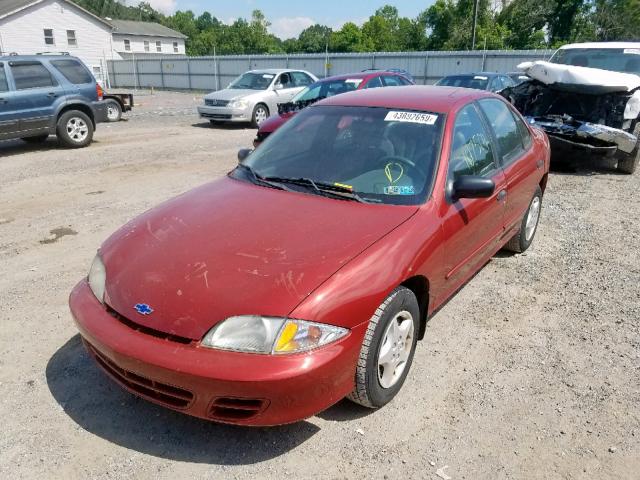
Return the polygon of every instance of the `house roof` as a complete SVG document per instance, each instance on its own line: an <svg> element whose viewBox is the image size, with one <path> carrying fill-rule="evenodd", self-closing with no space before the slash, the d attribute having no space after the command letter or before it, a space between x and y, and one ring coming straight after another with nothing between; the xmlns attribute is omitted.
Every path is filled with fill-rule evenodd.
<svg viewBox="0 0 640 480"><path fill-rule="evenodd" d="M0 19L17 13L33 5L41 3L46 0L0 0ZM109 27L113 28L110 23L76 4L70 0L60 0L72 5L89 16Z"/></svg>
<svg viewBox="0 0 640 480"><path fill-rule="evenodd" d="M181 33L164 26L157 23L126 20L112 20L109 22L113 25L114 29L113 33L119 34L140 35L145 36L164 37L179 38L186 39L187 37Z"/></svg>

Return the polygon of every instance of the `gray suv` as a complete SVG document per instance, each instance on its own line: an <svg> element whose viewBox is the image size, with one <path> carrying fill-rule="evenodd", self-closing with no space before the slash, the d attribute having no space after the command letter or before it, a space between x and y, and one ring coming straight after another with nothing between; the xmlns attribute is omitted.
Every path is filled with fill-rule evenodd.
<svg viewBox="0 0 640 480"><path fill-rule="evenodd" d="M0 56L0 140L20 138L29 143L44 142L49 135L56 135L60 143L67 147L77 148L86 146L91 143L96 124L107 120L107 106L102 100L103 91L89 70L79 59L66 55L46 55L24 56Z"/></svg>

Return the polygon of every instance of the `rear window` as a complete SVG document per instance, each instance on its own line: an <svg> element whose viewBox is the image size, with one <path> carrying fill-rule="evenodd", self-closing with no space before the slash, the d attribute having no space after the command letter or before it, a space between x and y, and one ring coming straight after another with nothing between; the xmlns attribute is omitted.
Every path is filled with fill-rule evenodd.
<svg viewBox="0 0 640 480"><path fill-rule="evenodd" d="M78 61L70 59L66 60L57 60L51 61L51 64L70 82L74 84L86 84L94 82L93 78L88 70Z"/></svg>
<svg viewBox="0 0 640 480"><path fill-rule="evenodd" d="M488 85L489 77L482 75L458 75L454 76L443 77L436 85L477 89L482 90L486 90Z"/></svg>
<svg viewBox="0 0 640 480"><path fill-rule="evenodd" d="M40 62L11 62L10 65L14 80L16 89L21 90L36 88L44 88L56 85L56 83L51 74Z"/></svg>
<svg viewBox="0 0 640 480"><path fill-rule="evenodd" d="M572 49L562 49L557 51L551 59L552 63L586 67L626 73L640 74L640 49L636 48L576 48Z"/></svg>

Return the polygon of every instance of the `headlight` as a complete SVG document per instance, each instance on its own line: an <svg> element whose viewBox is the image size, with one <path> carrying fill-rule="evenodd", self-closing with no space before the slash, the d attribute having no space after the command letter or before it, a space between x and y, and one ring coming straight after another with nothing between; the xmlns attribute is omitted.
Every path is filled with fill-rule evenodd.
<svg viewBox="0 0 640 480"><path fill-rule="evenodd" d="M206 347L244 352L268 354L276 354L297 353L313 349L334 342L347 334L348 330L344 328L301 320L256 316L257 315L231 317L212 328L205 336L202 341L202 345Z"/></svg>
<svg viewBox="0 0 640 480"><path fill-rule="evenodd" d="M248 101L245 99L236 99L238 100L233 100L229 102L228 107L233 108L246 108L248 105Z"/></svg>
<svg viewBox="0 0 640 480"><path fill-rule="evenodd" d="M89 272L88 279L89 286L96 297L101 303L104 303L104 299L106 278L106 272L105 267L101 259L99 254L97 254L94 259Z"/></svg>

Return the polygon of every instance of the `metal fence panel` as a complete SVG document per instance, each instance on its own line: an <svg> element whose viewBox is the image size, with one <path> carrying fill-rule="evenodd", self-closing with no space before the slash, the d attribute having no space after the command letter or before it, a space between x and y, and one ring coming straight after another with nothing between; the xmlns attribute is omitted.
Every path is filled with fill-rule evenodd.
<svg viewBox="0 0 640 480"><path fill-rule="evenodd" d="M160 88L210 91L224 88L235 78L250 69L279 68L293 68L306 70L321 78L327 75L345 74L370 69L402 68L410 72L418 84L431 84L448 74L477 72L481 71L508 72L516 70L516 66L522 62L549 58L553 51L547 50L526 50L522 51L391 52L339 54L255 55L211 57L191 57L133 58L125 60L109 61L108 69L111 88Z"/></svg>

